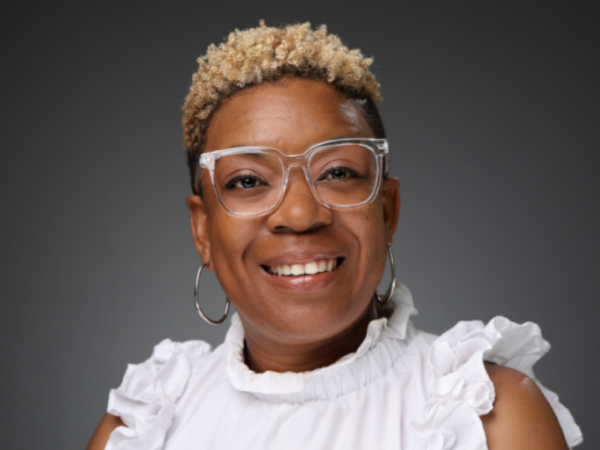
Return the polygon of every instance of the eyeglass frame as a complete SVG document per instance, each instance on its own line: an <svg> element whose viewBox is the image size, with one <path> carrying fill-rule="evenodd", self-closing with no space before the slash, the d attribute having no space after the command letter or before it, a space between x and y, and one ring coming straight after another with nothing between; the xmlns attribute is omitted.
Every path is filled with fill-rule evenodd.
<svg viewBox="0 0 600 450"><path fill-rule="evenodd" d="M380 188L383 179L389 175L389 145L387 139L373 138L341 138L321 142L309 147L304 153L297 155L288 155L275 148L259 146L243 146L217 150L201 154L199 158L195 184L199 187L202 170L208 169L214 192L221 204L230 215L251 217L269 214L280 206L286 194L290 169L294 167L300 167L304 173L306 181L315 199L320 205L333 210L359 207L372 202L375 198ZM276 202L269 209L256 213L243 213L230 210L226 205L218 191L214 177L215 161L225 156L248 153L261 153L265 151L276 152L283 165L283 170L281 186L281 192ZM364 146L374 153L377 164L377 174L372 193L367 199L359 203L350 205L330 205L323 200L316 190L309 166L312 155L322 148L355 144Z"/></svg>

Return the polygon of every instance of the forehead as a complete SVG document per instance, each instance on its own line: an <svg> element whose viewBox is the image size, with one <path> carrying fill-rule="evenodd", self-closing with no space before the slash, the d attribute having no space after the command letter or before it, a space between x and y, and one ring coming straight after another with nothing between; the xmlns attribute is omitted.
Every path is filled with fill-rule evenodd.
<svg viewBox="0 0 600 450"><path fill-rule="evenodd" d="M214 115L208 128L205 152L237 146L263 146L277 148L288 154L302 153L310 146L323 141L343 137L375 137L357 105L348 97L325 82L300 79L290 79L272 83L266 83L243 90L226 101Z"/></svg>

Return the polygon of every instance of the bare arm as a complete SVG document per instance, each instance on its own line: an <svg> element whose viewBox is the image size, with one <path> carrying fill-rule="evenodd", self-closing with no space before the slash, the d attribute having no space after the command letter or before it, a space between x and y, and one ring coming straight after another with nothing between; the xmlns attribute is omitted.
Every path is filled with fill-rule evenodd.
<svg viewBox="0 0 600 450"><path fill-rule="evenodd" d="M120 426L125 426L120 417L112 415L107 413L103 418L97 428L88 445L87 450L104 450L108 441L110 435L112 431L116 428Z"/></svg>
<svg viewBox="0 0 600 450"><path fill-rule="evenodd" d="M531 379L519 371L505 367L486 364L486 368L496 390L496 397L493 410L488 414L481 417L488 442L489 450L568 450L565 438L557 418L548 402L541 391Z"/></svg>

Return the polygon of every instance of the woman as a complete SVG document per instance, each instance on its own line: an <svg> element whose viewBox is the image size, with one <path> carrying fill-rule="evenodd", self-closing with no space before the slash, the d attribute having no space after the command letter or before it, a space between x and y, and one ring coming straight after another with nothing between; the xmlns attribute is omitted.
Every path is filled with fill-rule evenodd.
<svg viewBox="0 0 600 450"><path fill-rule="evenodd" d="M518 325L498 316L487 325L464 321L439 337L416 330L408 320L415 311L409 290L394 279L384 295L375 294L388 260L393 270L391 247L400 208L399 181L389 177L388 147L378 110L379 86L368 68L372 61L345 47L323 27L313 31L308 24L269 29L262 22L258 28L232 33L225 44L210 47L195 76L184 107L184 137L194 194L187 198L195 244L203 262L196 281L196 301L200 315L213 324L223 322L232 301L237 309L224 344L213 351L203 341L161 342L147 362L129 367L121 387L111 392L108 410L88 449L288 448L491 449L565 449L581 442L581 434L567 409L533 378L532 364L549 349L535 324ZM201 272L214 269L226 294L224 318L211 319L202 312Z"/></svg>

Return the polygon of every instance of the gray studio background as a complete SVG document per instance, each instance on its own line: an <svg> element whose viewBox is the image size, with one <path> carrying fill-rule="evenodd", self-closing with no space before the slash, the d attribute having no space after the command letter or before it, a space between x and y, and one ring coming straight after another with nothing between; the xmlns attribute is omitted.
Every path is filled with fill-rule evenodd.
<svg viewBox="0 0 600 450"><path fill-rule="evenodd" d="M262 17L270 24L304 21L325 23L349 45L375 57L374 70L383 87L382 111L393 153L392 174L401 179L403 204L394 247L400 279L411 288L421 315L414 320L419 327L439 334L462 319L488 320L496 315L539 323L553 350L537 365L537 376L569 407L585 433L584 449L600 448L600 432L596 424L599 395L598 337L600 246L598 120L600 116L598 14L597 2L366 1L262 2L148 1L140 2L14 2L2 8L2 155L0 164L1 234L2 425L4 449L83 449L105 410L109 389L119 386L127 364L145 360L160 339L203 339L218 345L227 327L210 327L200 320L192 305L193 280L200 261L193 248L184 200L189 191L180 130L180 109L199 55L234 29L255 26ZM217 315L225 301L214 277L203 281L203 299L212 299L207 311Z"/></svg>

